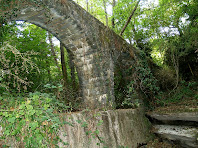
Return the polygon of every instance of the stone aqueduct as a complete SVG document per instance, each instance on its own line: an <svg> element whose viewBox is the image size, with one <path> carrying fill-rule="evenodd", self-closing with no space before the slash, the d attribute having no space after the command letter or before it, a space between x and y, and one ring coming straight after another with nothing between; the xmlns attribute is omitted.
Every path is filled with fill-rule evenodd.
<svg viewBox="0 0 198 148"><path fill-rule="evenodd" d="M23 4L19 4L17 11L15 13L18 15L7 18L9 20L21 20L26 21L41 27L49 31L60 40L67 49L71 51L74 57L74 63L77 69L79 76L80 86L82 90L82 97L84 101L85 106L91 108L95 108L96 106L100 108L107 107L111 106L114 101L114 68L120 58L124 61L123 54L130 55L131 61L135 61L135 56L133 47L131 46L124 40L110 29L104 25L77 4L71 0L67 0L63 3L60 3L60 0L42 0L46 7L47 8L37 6L37 5L30 3ZM14 7L10 7L6 12L11 12L15 11ZM127 62L122 62L122 64L127 64ZM2 16L4 12L0 12Z"/></svg>

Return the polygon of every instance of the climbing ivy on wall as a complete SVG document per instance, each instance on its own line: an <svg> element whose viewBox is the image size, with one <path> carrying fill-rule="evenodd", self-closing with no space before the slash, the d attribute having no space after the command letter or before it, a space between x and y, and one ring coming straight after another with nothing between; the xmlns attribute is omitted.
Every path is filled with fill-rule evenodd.
<svg viewBox="0 0 198 148"><path fill-rule="evenodd" d="M117 108L135 108L144 102L148 106L150 106L152 102L153 102L155 98L160 92L160 88L159 88L157 79L154 76L148 64L148 61L145 52L137 49L136 51L134 63L129 64L129 67L125 68L118 64L115 69L115 80L114 78L115 84L115 95Z"/></svg>
<svg viewBox="0 0 198 148"><path fill-rule="evenodd" d="M154 77L148 64L148 60L146 58L146 54L142 51L140 51L138 57L137 66L136 64L135 71L135 77L134 79L138 85L139 89L149 98L153 98L157 93L158 95L159 89L159 87L157 85L157 79Z"/></svg>

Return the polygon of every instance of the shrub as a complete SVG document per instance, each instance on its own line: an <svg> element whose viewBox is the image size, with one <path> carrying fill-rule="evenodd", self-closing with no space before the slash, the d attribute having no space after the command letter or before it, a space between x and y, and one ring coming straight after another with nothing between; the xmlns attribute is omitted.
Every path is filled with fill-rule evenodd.
<svg viewBox="0 0 198 148"><path fill-rule="evenodd" d="M64 104L55 99L55 97L49 94L37 92L33 93L30 93L28 97L7 97L5 96L0 98L1 102L0 107L1 127L3 128L3 136L1 137L7 144L10 139L14 139L18 145L16 146L23 145L26 147L53 147L58 144L60 140L58 136L58 131L61 124L63 124L61 119L57 113L61 110L68 107L64 107Z"/></svg>

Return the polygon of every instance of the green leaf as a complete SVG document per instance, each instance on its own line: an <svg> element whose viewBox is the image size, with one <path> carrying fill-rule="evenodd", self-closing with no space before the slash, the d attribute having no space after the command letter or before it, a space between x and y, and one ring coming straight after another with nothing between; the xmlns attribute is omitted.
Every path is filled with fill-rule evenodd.
<svg viewBox="0 0 198 148"><path fill-rule="evenodd" d="M51 98L46 98L46 103L49 103L53 100Z"/></svg>
<svg viewBox="0 0 198 148"><path fill-rule="evenodd" d="M40 143L42 142L43 138L44 137L40 134L38 134L35 136L37 141Z"/></svg>
<svg viewBox="0 0 198 148"><path fill-rule="evenodd" d="M23 104L19 106L19 109L25 109L25 106L27 105Z"/></svg>
<svg viewBox="0 0 198 148"><path fill-rule="evenodd" d="M44 84L44 87L49 88L51 88L51 85L50 84L46 84L45 86Z"/></svg>
<svg viewBox="0 0 198 148"><path fill-rule="evenodd" d="M36 113L34 113L38 116L42 114L42 111L40 110L36 110Z"/></svg>
<svg viewBox="0 0 198 148"><path fill-rule="evenodd" d="M79 120L76 120L77 123L81 123L83 121Z"/></svg>
<svg viewBox="0 0 198 148"><path fill-rule="evenodd" d="M33 106L31 105L27 105L26 104L27 110L33 110Z"/></svg>
<svg viewBox="0 0 198 148"><path fill-rule="evenodd" d="M103 120L100 120L98 124L97 122L97 126L99 126L103 124Z"/></svg>
<svg viewBox="0 0 198 148"><path fill-rule="evenodd" d="M44 104L44 110L46 110L51 106L49 104Z"/></svg>
<svg viewBox="0 0 198 148"><path fill-rule="evenodd" d="M49 113L53 113L53 109L47 109L46 112Z"/></svg>
<svg viewBox="0 0 198 148"><path fill-rule="evenodd" d="M86 135L88 135L92 133L92 131L86 131Z"/></svg>
<svg viewBox="0 0 198 148"><path fill-rule="evenodd" d="M39 99L39 95L33 95L33 100L38 100Z"/></svg>
<svg viewBox="0 0 198 148"><path fill-rule="evenodd" d="M93 132L98 135L99 134L99 130L97 130L95 131Z"/></svg>
<svg viewBox="0 0 198 148"><path fill-rule="evenodd" d="M58 84L58 87L63 87L63 85L62 84Z"/></svg>
<svg viewBox="0 0 198 148"><path fill-rule="evenodd" d="M52 125L52 128L58 128L60 126L58 125L60 124L56 123Z"/></svg>
<svg viewBox="0 0 198 148"><path fill-rule="evenodd" d="M3 115L4 116L7 118L9 116L8 112L4 112Z"/></svg>
<svg viewBox="0 0 198 148"><path fill-rule="evenodd" d="M4 133L5 135L9 136L10 134L10 130L5 130Z"/></svg>
<svg viewBox="0 0 198 148"><path fill-rule="evenodd" d="M10 117L12 118L8 118L8 122L12 123L12 125L15 121L16 117Z"/></svg>
<svg viewBox="0 0 198 148"><path fill-rule="evenodd" d="M71 126L73 127L75 126L71 123L66 121L63 121L63 124L66 124Z"/></svg>
<svg viewBox="0 0 198 148"><path fill-rule="evenodd" d="M25 114L24 110L20 110L19 113L19 115L24 115Z"/></svg>
<svg viewBox="0 0 198 148"><path fill-rule="evenodd" d="M81 126L82 127L87 127L88 125L88 123L87 122L83 122Z"/></svg>
<svg viewBox="0 0 198 148"><path fill-rule="evenodd" d="M29 110L29 114L30 116L34 115L36 111L34 110Z"/></svg>
<svg viewBox="0 0 198 148"><path fill-rule="evenodd" d="M38 126L38 122L36 120L35 122L31 122L29 123L29 127L33 130L35 130Z"/></svg>
<svg viewBox="0 0 198 148"><path fill-rule="evenodd" d="M62 143L65 145L69 145L69 143L65 142Z"/></svg>
<svg viewBox="0 0 198 148"><path fill-rule="evenodd" d="M57 88L57 87L53 85L52 88Z"/></svg>

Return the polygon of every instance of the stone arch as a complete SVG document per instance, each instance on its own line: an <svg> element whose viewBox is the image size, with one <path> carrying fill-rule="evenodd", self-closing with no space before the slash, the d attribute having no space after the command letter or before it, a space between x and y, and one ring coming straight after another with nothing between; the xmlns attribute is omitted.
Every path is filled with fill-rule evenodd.
<svg viewBox="0 0 198 148"><path fill-rule="evenodd" d="M121 55L122 51L131 51L132 58L134 55L130 46L121 38L95 18L74 2L71 0L67 0L62 3L57 0L43 0L43 2L46 7L38 6L31 3L23 4L19 4L15 15L6 19L11 20L21 20L29 22L45 29L50 32L62 42L66 48L70 50L74 56L74 64L78 70L80 82L80 86L82 90L82 96L86 107L93 108L100 108L107 107L111 106L114 101L114 64L117 58ZM12 6L6 12L11 12L15 10Z"/></svg>

